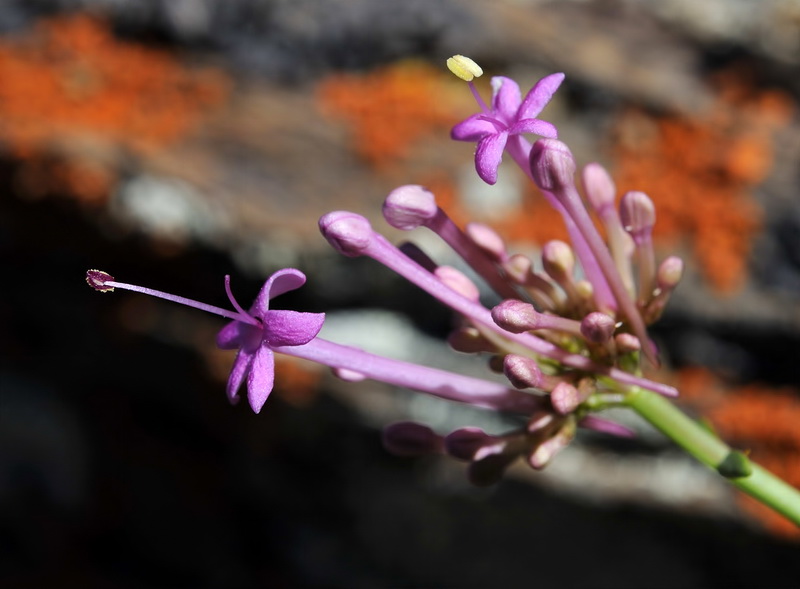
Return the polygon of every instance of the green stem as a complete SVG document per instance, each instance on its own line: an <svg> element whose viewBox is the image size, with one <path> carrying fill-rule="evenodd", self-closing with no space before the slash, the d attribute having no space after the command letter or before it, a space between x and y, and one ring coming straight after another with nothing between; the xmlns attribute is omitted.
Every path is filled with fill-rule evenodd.
<svg viewBox="0 0 800 589"><path fill-rule="evenodd" d="M800 491L770 473L761 467L750 462L741 454L735 451L702 425L687 416L671 402L662 396L644 389L636 389L628 394L626 400L627 405L702 463L722 473L731 462L741 465L743 476L728 475L730 482L756 499L780 513L800 527Z"/></svg>

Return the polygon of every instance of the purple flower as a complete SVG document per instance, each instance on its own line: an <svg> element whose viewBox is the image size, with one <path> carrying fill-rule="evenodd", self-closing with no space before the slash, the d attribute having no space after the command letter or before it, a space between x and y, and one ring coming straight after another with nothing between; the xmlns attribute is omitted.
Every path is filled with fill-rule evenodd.
<svg viewBox="0 0 800 589"><path fill-rule="evenodd" d="M495 184L497 179L497 170L507 143L523 133L533 133L544 137L557 138L557 129L551 123L535 118L549 102L565 77L563 73L556 73L542 79L531 89L523 100L517 83L506 77L492 77L493 96L491 108L484 108L484 112L474 114L456 125L451 132L451 137L458 141L478 141L475 157L476 170L481 179L490 184Z"/></svg>
<svg viewBox="0 0 800 589"><path fill-rule="evenodd" d="M259 412L272 390L274 381L274 356L272 348L286 346L298 346L306 344L317 336L324 322L324 313L304 313L286 310L269 310L270 299L302 286L306 281L305 275L298 270L289 268L277 271L268 278L258 295L249 312L245 312L237 303L230 292L229 281L226 279L226 288L230 301L242 316L242 320L235 320L226 325L217 335L217 345L223 349L239 348L227 385L227 393L230 400L236 403L239 389L246 376L249 403L255 413ZM256 321L250 322L244 319L248 317Z"/></svg>

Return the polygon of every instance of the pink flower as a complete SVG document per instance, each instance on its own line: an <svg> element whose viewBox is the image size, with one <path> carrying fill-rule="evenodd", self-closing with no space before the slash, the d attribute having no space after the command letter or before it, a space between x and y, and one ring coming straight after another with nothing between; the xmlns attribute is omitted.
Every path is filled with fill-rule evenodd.
<svg viewBox="0 0 800 589"><path fill-rule="evenodd" d="M274 356L272 348L287 346L302 346L315 338L321 329L324 321L324 313L306 313L287 310L269 310L270 299L302 286L306 281L305 275L297 269L288 268L277 271L268 278L249 311L245 312L237 303L230 292L229 281L226 279L226 290L231 302L245 320L247 316L255 321L235 320L226 325L217 335L217 345L223 349L239 349L227 385L227 393L230 400L236 403L239 389L246 376L247 380L248 401L255 412L259 412L272 390L274 381Z"/></svg>
<svg viewBox="0 0 800 589"><path fill-rule="evenodd" d="M451 137L456 140L465 141L478 141L475 156L476 170L481 179L490 184L496 184L498 167L501 161L503 152L510 141L518 141L518 136L524 133L531 133L550 138L557 138L557 129L551 123L535 118L546 106L565 77L561 72L544 77L531 89L523 100L517 83L506 77L492 77L493 95L491 109L482 104L483 112L472 115L455 126L451 132Z"/></svg>

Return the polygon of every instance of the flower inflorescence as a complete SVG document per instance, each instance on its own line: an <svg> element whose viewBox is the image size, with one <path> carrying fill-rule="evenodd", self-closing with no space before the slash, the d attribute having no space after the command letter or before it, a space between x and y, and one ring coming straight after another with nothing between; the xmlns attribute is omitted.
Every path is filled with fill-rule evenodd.
<svg viewBox="0 0 800 589"><path fill-rule="evenodd" d="M541 468L572 441L579 426L621 436L631 435L625 427L597 416L596 412L625 402L626 396L643 389L669 396L678 394L673 388L641 377L640 356L657 365L657 352L647 333L647 326L659 318L682 273L682 262L673 256L657 265L650 236L656 215L652 202L641 191L622 195L620 209L615 208L616 192L609 174L598 164L588 164L582 171L583 196L575 183L576 164L567 146L558 140L555 125L537 118L565 78L561 73L542 78L523 99L518 84L506 77L493 78L490 106L484 103L470 79L483 73L468 57L456 56L447 64L469 84L481 110L453 127L453 139L476 142L475 166L481 180L494 185L501 158L507 152L564 218L572 243L553 241L543 244L538 260L511 252L502 238L486 225L472 223L463 228L456 225L424 186L407 185L390 192L382 207L385 220L401 231L424 227L440 236L503 301L491 309L480 303L479 288L464 274L452 267L440 266L416 246L396 247L372 227L367 218L345 210L328 213L319 220L320 232L337 251L349 257L368 256L396 272L454 311L462 320L447 339L456 351L490 356L489 365L507 376L507 382L478 378L386 358L318 337L325 314L269 309L270 299L301 286L306 278L298 269L282 269L270 276L248 312L234 300L227 276L224 284L233 312L158 291L119 282L103 271L88 270L87 281L96 290L128 289L193 306L231 319L216 338L220 348L238 350L227 388L228 396L235 403L239 388L246 382L250 407L258 413L274 387L274 352L291 355L327 365L346 381L370 378L476 407L522 415L525 423L518 430L493 435L468 425L443 436L422 424L402 422L385 428L385 447L401 455L444 453L470 463L469 476L478 485L497 481L507 466L522 456L532 468ZM601 237L586 202L602 225L607 241ZM543 137L532 143L524 136L532 134Z"/></svg>

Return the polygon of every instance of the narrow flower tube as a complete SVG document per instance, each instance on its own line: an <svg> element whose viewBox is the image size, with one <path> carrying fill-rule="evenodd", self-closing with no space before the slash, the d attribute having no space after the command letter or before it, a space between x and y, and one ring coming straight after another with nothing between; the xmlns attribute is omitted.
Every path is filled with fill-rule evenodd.
<svg viewBox="0 0 800 589"><path fill-rule="evenodd" d="M407 257L381 235L373 231L367 219L354 213L343 211L336 211L324 215L319 222L320 231L336 250L350 256L366 255L388 267L464 316L496 333L511 346L518 346L523 350L551 358L573 368L603 374L623 384L642 387L667 396L676 396L677 392L673 387L644 379L615 368L598 365L585 356L570 353L529 333L512 334L495 324L488 309L460 295Z"/></svg>
<svg viewBox="0 0 800 589"><path fill-rule="evenodd" d="M620 308L630 324L633 331L643 343L643 351L652 364L658 366L658 361L655 347L647 336L645 324L640 313L620 277L615 265L607 248L592 222L575 187L573 176L575 169L574 159L568 147L561 142L553 139L542 139L535 143L530 155L531 169L534 180L541 189L551 191L559 200L580 229Z"/></svg>
<svg viewBox="0 0 800 589"><path fill-rule="evenodd" d="M477 407L524 414L528 414L541 405L541 400L535 396L510 388L504 384L480 379L434 368L383 357L348 346L335 343L318 337L302 346L276 347L272 351L305 359L334 368L345 369L361 374L366 378L426 393L446 400L469 404Z"/></svg>
<svg viewBox="0 0 800 589"><path fill-rule="evenodd" d="M615 205L616 187L611 177L604 167L597 163L589 163L582 170L582 182L587 199L605 227L608 238L610 251L621 278L631 296L635 296L633 276L630 255L631 246L630 237L624 229Z"/></svg>

